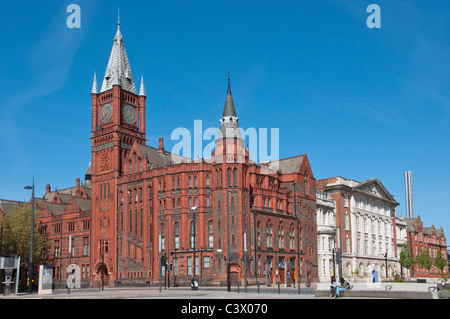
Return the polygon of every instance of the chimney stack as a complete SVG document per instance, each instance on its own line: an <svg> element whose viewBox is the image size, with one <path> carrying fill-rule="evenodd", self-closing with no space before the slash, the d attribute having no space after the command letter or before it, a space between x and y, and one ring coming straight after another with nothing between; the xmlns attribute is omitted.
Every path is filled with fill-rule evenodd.
<svg viewBox="0 0 450 319"><path fill-rule="evenodd" d="M163 139L161 136L159 139L159 151L163 153L164 153L164 148Z"/></svg>

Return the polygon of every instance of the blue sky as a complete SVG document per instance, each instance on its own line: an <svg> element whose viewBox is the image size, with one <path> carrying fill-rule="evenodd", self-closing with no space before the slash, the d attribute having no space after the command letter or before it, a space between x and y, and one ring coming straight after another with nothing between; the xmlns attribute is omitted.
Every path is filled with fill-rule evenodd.
<svg viewBox="0 0 450 319"><path fill-rule="evenodd" d="M0 199L28 200L30 193L22 188L35 178L37 196L43 196L47 182L60 189L74 185L76 176L82 178L90 160L91 87L94 71L100 83L105 71L117 26L117 7L120 6L121 28L135 83L143 73L148 97L146 118L148 145L156 146L161 135L168 150L177 142L170 140L171 132L180 126L193 130L194 120L203 120L203 128L218 127L225 99L228 67L230 67L233 98L241 128L280 128L280 158L307 153L316 179L339 176L360 181L377 176L400 204L396 213L405 215L404 170L413 171L414 208L426 225L442 226L449 237L450 225L448 202L450 195L449 137L450 130L450 1L407 1L244 1L118 1L72 0L68 1L26 1L4 3L0 12L0 36L2 43L0 54L0 85L2 98L0 102ZM81 9L81 29L70 29L66 27L67 5L77 3ZM373 2L381 7L381 29L368 29L366 7Z"/></svg>

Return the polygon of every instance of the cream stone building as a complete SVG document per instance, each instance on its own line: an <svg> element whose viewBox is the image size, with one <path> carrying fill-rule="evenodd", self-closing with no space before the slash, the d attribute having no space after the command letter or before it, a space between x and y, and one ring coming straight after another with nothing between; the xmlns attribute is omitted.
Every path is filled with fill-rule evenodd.
<svg viewBox="0 0 450 319"><path fill-rule="evenodd" d="M395 274L400 272L398 260L399 255L396 232L396 225L395 208L399 205L394 198L377 178L370 179L360 182L340 177L334 177L317 181L318 194L317 198L318 254L318 264L321 281L329 281L334 266L336 276L339 276L339 265L338 258L333 259L332 249L329 245L334 243L334 249L340 248L342 255L341 267L343 277L350 282L364 282L383 281L386 277L386 268L388 278L392 278Z"/></svg>

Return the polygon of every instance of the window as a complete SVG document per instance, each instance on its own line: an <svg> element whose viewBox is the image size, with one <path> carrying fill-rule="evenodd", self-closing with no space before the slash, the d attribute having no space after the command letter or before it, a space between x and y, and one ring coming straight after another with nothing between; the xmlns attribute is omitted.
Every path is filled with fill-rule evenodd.
<svg viewBox="0 0 450 319"><path fill-rule="evenodd" d="M268 225L267 223L266 232L266 245L268 248L272 248L273 246L273 237L272 226L269 221Z"/></svg>
<svg viewBox="0 0 450 319"><path fill-rule="evenodd" d="M59 240L55 240L54 243L54 258L59 258L60 254L60 242Z"/></svg>
<svg viewBox="0 0 450 319"><path fill-rule="evenodd" d="M210 221L208 223L208 248L213 248L213 238L214 240L213 233L213 223L214 222Z"/></svg>
<svg viewBox="0 0 450 319"><path fill-rule="evenodd" d="M190 248L193 249L195 248L195 226L194 222L191 222L190 225L190 233L189 231L190 237Z"/></svg>
<svg viewBox="0 0 450 319"><path fill-rule="evenodd" d="M290 226L289 237L289 248L291 249L295 249L295 228L293 224Z"/></svg>
<svg viewBox="0 0 450 319"><path fill-rule="evenodd" d="M345 230L349 230L349 217L348 213L345 213L344 219L345 223Z"/></svg>
<svg viewBox="0 0 450 319"><path fill-rule="evenodd" d="M261 224L259 221L257 224L257 246L260 247L261 247L261 234L260 227L261 229Z"/></svg>
<svg viewBox="0 0 450 319"><path fill-rule="evenodd" d="M210 267L210 257L208 256L206 256L202 259L204 259L203 264L203 268L205 269L209 269Z"/></svg>
<svg viewBox="0 0 450 319"><path fill-rule="evenodd" d="M179 243L180 245L179 238L179 225L180 224L176 223L174 225L174 246L175 250L178 250L179 248Z"/></svg>
<svg viewBox="0 0 450 319"><path fill-rule="evenodd" d="M192 186L192 179L190 175L188 178L188 187L191 188Z"/></svg>
<svg viewBox="0 0 450 319"><path fill-rule="evenodd" d="M187 257L187 274L188 276L192 276L192 257Z"/></svg>
<svg viewBox="0 0 450 319"><path fill-rule="evenodd" d="M232 186L231 177L232 179L231 174L231 168L228 168L227 171L227 186L231 187Z"/></svg>
<svg viewBox="0 0 450 319"><path fill-rule="evenodd" d="M344 206L347 207L348 207L349 197L347 194L344 194Z"/></svg>
<svg viewBox="0 0 450 319"><path fill-rule="evenodd" d="M233 171L233 186L236 187L237 185L237 169L236 167Z"/></svg>
<svg viewBox="0 0 450 319"><path fill-rule="evenodd" d="M174 257L176 258L173 258L173 274L174 276L178 276L178 258Z"/></svg>
<svg viewBox="0 0 450 319"><path fill-rule="evenodd" d="M197 176L194 176L194 186L196 189L197 185Z"/></svg>
<svg viewBox="0 0 450 319"><path fill-rule="evenodd" d="M71 232L75 231L75 222L73 221L69 222L68 223L68 231Z"/></svg>
<svg viewBox="0 0 450 319"><path fill-rule="evenodd" d="M206 187L210 187L210 179L209 175L207 176L206 177L206 182L205 180Z"/></svg>
<svg viewBox="0 0 450 319"><path fill-rule="evenodd" d="M164 224L161 224L160 227L160 231L161 241L160 246L161 244L161 251L164 251L165 249L165 228Z"/></svg>
<svg viewBox="0 0 450 319"><path fill-rule="evenodd" d="M278 237L279 241L278 245L279 247L277 248L281 249L284 249L284 228L282 224L280 222L278 230Z"/></svg>
<svg viewBox="0 0 450 319"><path fill-rule="evenodd" d="M89 254L89 246L90 240L89 242L89 237L84 237L82 238L83 246L83 256L88 256Z"/></svg>
<svg viewBox="0 0 450 319"><path fill-rule="evenodd" d="M106 240L100 240L99 243L99 252L102 253L108 253L109 249L109 242Z"/></svg>

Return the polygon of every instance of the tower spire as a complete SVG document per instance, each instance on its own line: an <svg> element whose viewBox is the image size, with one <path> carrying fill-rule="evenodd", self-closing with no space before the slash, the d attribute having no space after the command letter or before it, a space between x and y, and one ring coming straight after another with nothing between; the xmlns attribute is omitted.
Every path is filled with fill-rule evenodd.
<svg viewBox="0 0 450 319"><path fill-rule="evenodd" d="M119 14L118 19L117 31L115 36L113 45L107 67L103 81L100 93L112 89L113 85L119 85L125 90L132 93L137 94L131 71L131 70L126 52L123 39L120 28L120 16Z"/></svg>
<svg viewBox="0 0 450 319"><path fill-rule="evenodd" d="M225 103L222 117L220 120L221 126L220 124L220 129L219 138L235 138L233 137L241 138L239 127L239 120L236 113L232 96L231 92L230 77L230 72L228 69L228 83L226 99Z"/></svg>
<svg viewBox="0 0 450 319"><path fill-rule="evenodd" d="M144 83L143 75L141 75L141 82L140 87L139 96L146 96L145 90Z"/></svg>
<svg viewBox="0 0 450 319"><path fill-rule="evenodd" d="M94 72L94 77L92 89L91 94L98 94L98 89L96 76L96 72Z"/></svg>

